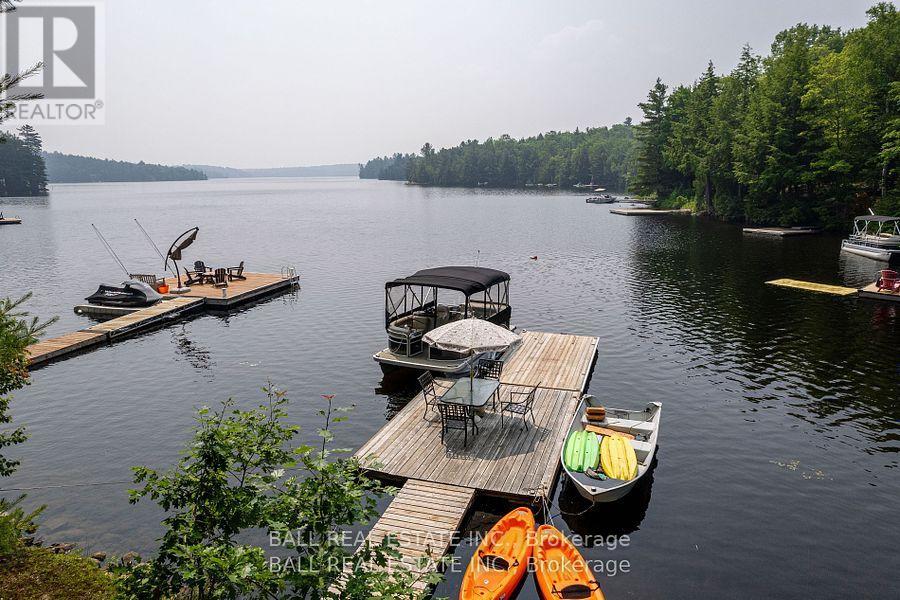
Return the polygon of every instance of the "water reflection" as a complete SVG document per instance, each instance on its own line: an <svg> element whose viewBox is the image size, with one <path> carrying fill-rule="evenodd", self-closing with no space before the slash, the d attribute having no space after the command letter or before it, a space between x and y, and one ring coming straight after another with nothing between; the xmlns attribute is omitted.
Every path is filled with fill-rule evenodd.
<svg viewBox="0 0 900 600"><path fill-rule="evenodd" d="M834 272L834 263L841 257L845 277L862 277L866 267L840 255L839 239L825 236L800 244L790 239L739 239L737 230L710 237L708 229L721 227L694 219L670 219L636 224L633 231L628 289L632 308L631 320L641 325L641 334L656 344L690 348L690 355L670 357L692 377L701 377L728 392L737 391L745 401L771 408L780 406L786 415L820 426L851 425L876 443L884 432L895 429L900 418L900 380L897 375L897 307L881 305L875 307L858 300L766 286L764 281L783 276L833 283L823 271ZM875 450L893 452L889 446L876 446ZM864 373L853 365L868 365Z"/></svg>
<svg viewBox="0 0 900 600"><path fill-rule="evenodd" d="M188 333L188 324L182 324L178 327L171 328L172 339L175 345L176 353L187 360L188 364L199 371L206 372L209 379L212 379L212 373L208 372L215 366L215 362L212 358L210 350L206 347L192 340Z"/></svg>
<svg viewBox="0 0 900 600"><path fill-rule="evenodd" d="M562 484L556 500L555 516L561 517L572 533L583 536L587 547L591 547L589 540L599 537L627 535L637 531L645 517L650 503L654 473L658 464L659 454L658 449L650 469L635 485L626 496L614 502L593 504L581 496L567 477L562 477Z"/></svg>

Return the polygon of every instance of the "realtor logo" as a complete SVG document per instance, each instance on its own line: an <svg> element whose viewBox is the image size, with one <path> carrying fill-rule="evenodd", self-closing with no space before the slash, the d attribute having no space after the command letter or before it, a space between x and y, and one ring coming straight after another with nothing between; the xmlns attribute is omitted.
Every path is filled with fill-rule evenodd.
<svg viewBox="0 0 900 600"><path fill-rule="evenodd" d="M16 10L6 13L2 25L4 59L1 64L5 73L21 73L40 63L44 65L40 72L24 80L12 93L17 94L41 94L41 99L20 102L16 107L12 121L46 124L103 124L103 71L101 30L102 4L88 1L66 3L47 1L26 5L17 5Z"/></svg>

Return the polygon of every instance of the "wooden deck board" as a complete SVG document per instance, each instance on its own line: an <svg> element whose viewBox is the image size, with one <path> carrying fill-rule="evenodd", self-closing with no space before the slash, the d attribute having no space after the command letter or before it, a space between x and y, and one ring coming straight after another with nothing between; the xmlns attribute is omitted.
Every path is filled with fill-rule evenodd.
<svg viewBox="0 0 900 600"><path fill-rule="evenodd" d="M504 366L497 412L489 401L475 437L470 434L466 445L462 431L447 432L445 443L440 440L440 423L437 411L427 412L422 394L417 395L355 453L372 474L392 479L411 480L476 489L481 493L509 498L528 500L547 492L556 476L561 445L595 359L598 340L593 337L533 332L524 332L522 344L507 360ZM515 391L527 391L539 383L534 408L534 421L527 430L519 417L506 415L502 424L498 407ZM442 390L452 385L452 380L439 379L435 381ZM422 507L428 507L428 498L426 493Z"/></svg>
<svg viewBox="0 0 900 600"><path fill-rule="evenodd" d="M522 344L505 360L496 411L489 400L484 416L478 422L478 433L465 444L462 431L448 432L442 444L440 420L436 411L427 411L423 396L420 392L354 454L374 476L407 481L369 535L370 542L379 542L388 534L397 535L402 566L420 574L434 569L437 561L448 549L476 494L492 495L527 502L550 493L559 471L559 456L570 424L596 358L598 339L593 337L533 332L524 332ZM533 420L526 429L520 417L505 415L502 423L499 409L513 391L528 391L539 384L535 397ZM449 388L453 380L439 379L435 382L440 391Z"/></svg>
<svg viewBox="0 0 900 600"><path fill-rule="evenodd" d="M582 391L587 376L592 366L597 347L598 340L594 337L534 332L529 331L522 334L523 342L505 362L501 382L506 384L532 387L539 384L543 387L576 391Z"/></svg>
<svg viewBox="0 0 900 600"><path fill-rule="evenodd" d="M873 283L858 290L859 297L864 298L900 302L900 292L891 292L878 289L875 283Z"/></svg>
<svg viewBox="0 0 900 600"><path fill-rule="evenodd" d="M94 331L76 331L57 337L38 342L29 346L27 350L29 357L30 365L34 366L48 361L68 353L76 351L105 342L107 338L105 333Z"/></svg>
<svg viewBox="0 0 900 600"><path fill-rule="evenodd" d="M266 273L258 273L244 272L245 280L236 280L228 282L228 286L224 288L219 288L209 284L200 285L194 284L190 286L190 291L182 295L182 297L200 298L205 299L208 306L228 306L249 300L253 297L261 296L290 285L291 280L286 278L280 274ZM168 277L166 282L172 290L177 287L177 282L174 278ZM297 284L297 278L293 277L293 283Z"/></svg>
<svg viewBox="0 0 900 600"><path fill-rule="evenodd" d="M439 560L445 555L454 542L456 534L475 497L475 489L411 479L405 483L379 520L374 525L366 538L372 545L377 544L391 534L397 543L397 548L402 557L399 565L394 561L389 562L387 569L405 568L418 575L434 570ZM427 586L419 581L414 587L421 590Z"/></svg>

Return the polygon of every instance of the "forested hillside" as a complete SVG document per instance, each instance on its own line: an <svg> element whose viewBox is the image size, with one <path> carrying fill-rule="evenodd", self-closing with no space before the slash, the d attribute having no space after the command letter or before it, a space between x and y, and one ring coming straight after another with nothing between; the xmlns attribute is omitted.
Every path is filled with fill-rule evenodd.
<svg viewBox="0 0 900 600"><path fill-rule="evenodd" d="M571 132L551 132L527 138L514 139L507 135L494 139L466 141L455 147L437 150L429 143L424 144L420 155L396 154L392 157L375 158L360 167L360 178L405 179L413 183L444 186L520 187L538 184L552 184L565 187L577 184L592 184L623 192L633 169L634 130L629 119L623 124Z"/></svg>
<svg viewBox="0 0 900 600"><path fill-rule="evenodd" d="M369 161L363 165L359 165L359 178L364 179L399 180L403 181L407 180L409 171L409 165L415 158L415 154L406 154L396 153L392 156L378 157Z"/></svg>
<svg viewBox="0 0 900 600"><path fill-rule="evenodd" d="M633 129L629 121L623 124L571 132L551 132L533 137L516 140L507 135L481 142L470 140L452 148L436 150L429 144L424 145L421 156L417 156L410 164L408 177L411 182L434 185L463 186L517 187L532 184L555 184L561 186L592 183L613 190L624 190L632 167Z"/></svg>
<svg viewBox="0 0 900 600"><path fill-rule="evenodd" d="M209 179L226 178L286 177L324 177L355 176L358 171L358 165L351 163L340 164L287 167L240 169L236 168L207 165L200 165L188 164L183 167L203 172Z"/></svg>
<svg viewBox="0 0 900 600"><path fill-rule="evenodd" d="M18 134L0 133L0 197L23 196L38 196L47 194L47 177L45 169L45 163L41 153L42 141L37 131L28 124L17 129Z"/></svg>
<svg viewBox="0 0 900 600"><path fill-rule="evenodd" d="M658 79L641 108L645 116L638 128L637 174L631 188L640 193L657 196L663 205L691 205L717 216L754 223L787 225L818 224L845 229L850 217L872 207L880 213L900 214L898 175L900 152L900 19L893 4L881 3L868 10L868 26L845 33L831 27L799 24L777 35L766 58L756 57L748 47L743 48L737 67L727 75L718 74L711 62L695 84L670 89Z"/></svg>
<svg viewBox="0 0 900 600"><path fill-rule="evenodd" d="M182 167L168 166L141 162L137 163L94 158L53 152L44 154L50 183L127 182L162 181L205 180L206 176L199 171Z"/></svg>

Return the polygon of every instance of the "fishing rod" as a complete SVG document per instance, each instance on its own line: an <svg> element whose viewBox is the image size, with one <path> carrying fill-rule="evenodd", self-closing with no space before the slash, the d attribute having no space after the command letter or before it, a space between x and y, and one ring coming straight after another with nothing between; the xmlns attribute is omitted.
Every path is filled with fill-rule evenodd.
<svg viewBox="0 0 900 600"><path fill-rule="evenodd" d="M121 268L126 274L127 278L131 279L131 274L116 254L108 242L96 226L92 223L91 225L95 232L98 237L101 241L108 252L114 259Z"/></svg>
<svg viewBox="0 0 900 600"><path fill-rule="evenodd" d="M137 218L133 219L149 243L156 252L160 258L164 261L164 270L165 268L166 259L160 250L146 230L140 223ZM175 273L176 272L171 271L174 277Z"/></svg>
<svg viewBox="0 0 900 600"><path fill-rule="evenodd" d="M133 219L145 237L161 259L165 260L165 258L157 246L143 226L139 222L137 218Z"/></svg>

